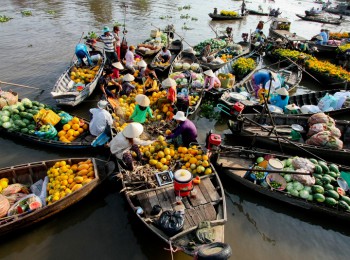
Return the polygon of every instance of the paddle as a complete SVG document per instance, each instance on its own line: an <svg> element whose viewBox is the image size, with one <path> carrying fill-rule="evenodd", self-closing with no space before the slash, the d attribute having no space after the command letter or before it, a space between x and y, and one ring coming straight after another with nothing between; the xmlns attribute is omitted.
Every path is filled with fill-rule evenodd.
<svg viewBox="0 0 350 260"><path fill-rule="evenodd" d="M26 88L38 90L42 91L39 93L42 94L45 90L35 87L33 87L25 85L20 84L12 83L1 81L0 80L0 84L4 84L14 86Z"/></svg>
<svg viewBox="0 0 350 260"><path fill-rule="evenodd" d="M254 172L262 172L262 171L270 173L282 173L289 174L306 175L311 175L312 177L312 173L308 173L292 171L277 170L261 169L246 168L242 167L223 166L222 166L223 169L238 170Z"/></svg>
<svg viewBox="0 0 350 260"><path fill-rule="evenodd" d="M303 68L292 60L289 58L287 57L285 58L294 64L304 72L307 74L319 83L322 84L319 80L316 79L313 75L308 72Z"/></svg>
<svg viewBox="0 0 350 260"><path fill-rule="evenodd" d="M84 33L85 32L82 32L82 34L78 42L78 45L83 37ZM73 62L73 61L75 54L75 50L70 63L71 65Z"/></svg>

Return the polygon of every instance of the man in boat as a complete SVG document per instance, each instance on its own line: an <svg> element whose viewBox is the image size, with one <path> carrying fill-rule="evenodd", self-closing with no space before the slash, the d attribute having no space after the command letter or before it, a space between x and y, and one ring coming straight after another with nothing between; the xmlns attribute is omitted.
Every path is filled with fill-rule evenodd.
<svg viewBox="0 0 350 260"><path fill-rule="evenodd" d="M320 44L325 45L328 43L328 37L326 31L323 29L321 29L321 31L319 35L322 37L322 40Z"/></svg>
<svg viewBox="0 0 350 260"><path fill-rule="evenodd" d="M106 60L107 65L111 65L114 61L115 62L119 61L118 57L115 51L116 46L116 42L115 38L110 32L110 30L108 26L105 26L103 30L103 34L98 37L97 41L105 43L104 44L104 48L107 60L107 62Z"/></svg>
<svg viewBox="0 0 350 260"><path fill-rule="evenodd" d="M179 144L189 148L190 143L197 143L197 131L196 127L193 122L188 119L183 111L178 111L174 117L172 118L176 120L179 125L173 130L172 131L170 135L166 136L166 139L172 139L172 140L176 139Z"/></svg>
<svg viewBox="0 0 350 260"><path fill-rule="evenodd" d="M244 16L246 11L246 5L244 0L243 1L241 7L241 16Z"/></svg>
<svg viewBox="0 0 350 260"><path fill-rule="evenodd" d="M87 46L84 44L80 43L76 45L75 52L76 55L78 60L78 66L86 64L85 63L83 59L86 58L89 66L93 66L93 63L90 56Z"/></svg>
<svg viewBox="0 0 350 260"><path fill-rule="evenodd" d="M270 99L270 102L271 104L281 108L281 109L285 110L285 106L288 105L289 98L289 94L286 88L282 87L282 88L277 89Z"/></svg>
<svg viewBox="0 0 350 260"><path fill-rule="evenodd" d="M255 93L255 97L258 98L258 93L261 88L266 85L267 82L271 80L274 80L274 77L273 77L271 72L266 70L261 70L253 74L252 79L253 86Z"/></svg>
<svg viewBox="0 0 350 260"><path fill-rule="evenodd" d="M204 89L211 90L209 89L216 88L220 88L221 86L221 82L215 75L212 70L207 70L203 73L206 75L205 78L204 85Z"/></svg>
<svg viewBox="0 0 350 260"><path fill-rule="evenodd" d="M143 84L143 83L145 79L145 73L147 65L147 63L143 60L142 60L137 63L137 68L139 72L135 79L135 81L141 84Z"/></svg>
<svg viewBox="0 0 350 260"><path fill-rule="evenodd" d="M116 97L118 92L119 93L122 89L122 88L121 84L116 81L112 78L113 74L113 70L109 68L108 67L105 71L105 74L99 79L98 84L101 90L107 99L107 97L117 98ZM115 89L115 93L111 92Z"/></svg>
<svg viewBox="0 0 350 260"><path fill-rule="evenodd" d="M130 69L130 71L133 75L135 71L134 66L134 59L135 47L131 45L128 50L125 55L125 66L129 71Z"/></svg>
<svg viewBox="0 0 350 260"><path fill-rule="evenodd" d="M135 90L136 88L131 82L135 80L135 77L129 73L125 75L122 80L122 90L120 91L120 95L125 95L129 96L131 92Z"/></svg>
<svg viewBox="0 0 350 260"><path fill-rule="evenodd" d="M163 46L159 56L159 60L164 63L165 63L169 62L171 57L171 53L167 48L165 45L164 48Z"/></svg>
<svg viewBox="0 0 350 260"><path fill-rule="evenodd" d="M211 45L210 43L206 43L208 44L202 49L204 50L202 50L200 55L203 61L206 62L210 62L214 59L213 58L211 55Z"/></svg>
<svg viewBox="0 0 350 260"><path fill-rule="evenodd" d="M258 7L258 11L262 13L264 12L263 7L262 9L262 5L259 5Z"/></svg>
<svg viewBox="0 0 350 260"><path fill-rule="evenodd" d="M119 160L120 160L125 164L124 167L128 170L132 171L134 169L132 152L136 152L136 160L141 161L142 155L138 145L146 146L151 144L155 141L145 141L138 138L143 133L143 127L140 123L134 122L129 124L112 139L109 145L111 153Z"/></svg>
<svg viewBox="0 0 350 260"><path fill-rule="evenodd" d="M215 6L214 11L214 13L212 14L217 15L217 8Z"/></svg>
<svg viewBox="0 0 350 260"><path fill-rule="evenodd" d="M89 125L89 129L90 133L94 136L98 136L105 131L106 127L108 126L112 126L113 122L113 119L110 113L104 109L107 107L108 102L104 100L100 100L97 105L98 108L93 108L89 110L91 114L92 118Z"/></svg>

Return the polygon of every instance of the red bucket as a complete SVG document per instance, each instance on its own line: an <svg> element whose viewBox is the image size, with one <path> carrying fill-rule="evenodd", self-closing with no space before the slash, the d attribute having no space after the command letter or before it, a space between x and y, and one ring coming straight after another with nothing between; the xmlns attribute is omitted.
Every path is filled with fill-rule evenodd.
<svg viewBox="0 0 350 260"><path fill-rule="evenodd" d="M174 174L174 189L176 196L178 196L185 197L190 195L191 190L193 190L193 181L192 183L193 178L192 173L191 174L188 170L180 169L182 170L177 170Z"/></svg>

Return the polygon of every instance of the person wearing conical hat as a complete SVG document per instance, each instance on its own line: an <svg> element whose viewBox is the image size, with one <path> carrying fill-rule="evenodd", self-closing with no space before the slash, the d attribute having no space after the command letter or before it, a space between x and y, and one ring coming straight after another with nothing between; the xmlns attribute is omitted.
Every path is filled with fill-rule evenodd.
<svg viewBox="0 0 350 260"><path fill-rule="evenodd" d="M108 102L104 100L100 100L97 105L98 108L94 108L90 109L90 112L92 116L92 118L89 125L89 129L90 133L94 136L99 136L106 129L107 125L111 126L113 123L113 119L110 113L104 109L107 107Z"/></svg>
<svg viewBox="0 0 350 260"><path fill-rule="evenodd" d="M105 74L101 77L100 78L98 82L98 85L105 96L106 98L109 97L116 98L117 94L122 90L122 85L116 81L112 78L113 74L113 70L111 68L107 68L105 71ZM111 92L115 89L115 93Z"/></svg>
<svg viewBox="0 0 350 260"><path fill-rule="evenodd" d="M193 122L188 119L183 111L179 111L174 115L173 119L177 120L178 125L171 133L170 135L166 136L166 139L174 139L178 138L181 140L180 144L184 146L189 147L190 143L197 143L197 131L196 127Z"/></svg>
<svg viewBox="0 0 350 260"><path fill-rule="evenodd" d="M130 117L130 121L131 120L135 122L141 123L141 124L145 122L147 118L147 116L148 114L150 118L153 118L152 111L149 105L150 105L150 101L148 97L147 96L142 94L138 94L135 98L136 102L136 105L133 113Z"/></svg>
<svg viewBox="0 0 350 260"><path fill-rule="evenodd" d="M119 71L124 69L124 68L122 64L120 63L122 62L117 61L119 62L112 63L112 66L113 74L112 78L118 79L120 75Z"/></svg>
<svg viewBox="0 0 350 260"><path fill-rule="evenodd" d="M205 76L204 87L205 89L206 87L208 91L209 90L213 88L217 88L221 87L221 82L215 75L212 70L208 70L204 71Z"/></svg>
<svg viewBox="0 0 350 260"><path fill-rule="evenodd" d="M151 144L155 141L144 141L139 138L143 131L143 127L140 123L134 122L129 124L112 139L109 145L111 153L116 156L116 158L123 161L127 170L133 170L133 158L131 152L134 151L137 155L136 159L140 161L142 158L142 156L138 145L146 146Z"/></svg>
<svg viewBox="0 0 350 260"><path fill-rule="evenodd" d="M145 73L147 66L147 64L143 59L138 62L137 62L136 66L137 65L138 74L135 78L135 82L139 83L140 84L144 84L142 83L146 80L145 77Z"/></svg>
<svg viewBox="0 0 350 260"><path fill-rule="evenodd" d="M145 76L146 80L144 83L144 93L146 93L146 95L152 95L153 92L157 92L159 91L158 82L158 78L155 71L154 67L150 64L148 64L145 71Z"/></svg>
<svg viewBox="0 0 350 260"><path fill-rule="evenodd" d="M270 102L271 104L281 108L284 110L285 110L285 106L289 105L288 104L289 98L289 94L286 88L285 87L281 87L275 91L276 95L274 95L270 98Z"/></svg>
<svg viewBox="0 0 350 260"><path fill-rule="evenodd" d="M174 105L177 99L177 91L176 87L177 85L176 81L170 78L168 78L163 81L162 82L162 87L167 90L167 97L163 98L159 98L157 102L157 107L162 110L162 106L167 103Z"/></svg>
<svg viewBox="0 0 350 260"><path fill-rule="evenodd" d="M129 96L131 92L135 90L136 87L132 84L130 83L135 80L135 77L129 73L125 75L122 80L122 89L120 93L120 95L125 95Z"/></svg>

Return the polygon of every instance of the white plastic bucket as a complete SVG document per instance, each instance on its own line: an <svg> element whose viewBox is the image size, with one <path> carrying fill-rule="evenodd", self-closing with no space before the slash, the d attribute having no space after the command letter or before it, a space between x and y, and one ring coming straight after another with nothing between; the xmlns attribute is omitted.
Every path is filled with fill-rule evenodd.
<svg viewBox="0 0 350 260"><path fill-rule="evenodd" d="M91 59L93 62L97 62L102 59L102 56L99 54L95 54L97 55L93 55L92 54Z"/></svg>
<svg viewBox="0 0 350 260"><path fill-rule="evenodd" d="M266 169L269 170L283 170L283 164L280 160L276 159L269 159L268 164Z"/></svg>

